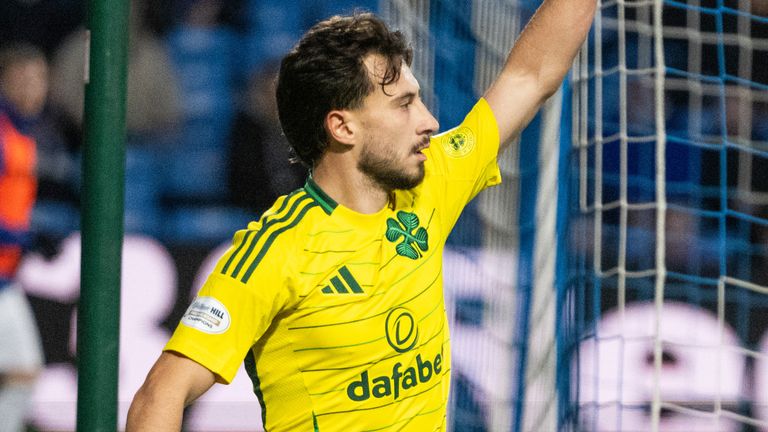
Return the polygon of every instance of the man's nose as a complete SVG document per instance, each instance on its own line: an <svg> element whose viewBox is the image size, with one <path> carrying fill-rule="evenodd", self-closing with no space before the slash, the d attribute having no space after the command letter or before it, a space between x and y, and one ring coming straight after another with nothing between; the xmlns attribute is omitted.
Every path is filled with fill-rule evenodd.
<svg viewBox="0 0 768 432"><path fill-rule="evenodd" d="M423 119L421 129L418 133L433 134L439 130L439 123L426 106L422 102L420 104L424 118Z"/></svg>

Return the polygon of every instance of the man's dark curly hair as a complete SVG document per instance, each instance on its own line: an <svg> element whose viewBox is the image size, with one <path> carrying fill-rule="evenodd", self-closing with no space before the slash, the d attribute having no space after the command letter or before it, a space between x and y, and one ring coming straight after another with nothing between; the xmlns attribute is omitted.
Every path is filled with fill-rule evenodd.
<svg viewBox="0 0 768 432"><path fill-rule="evenodd" d="M283 131L295 154L295 159L311 169L328 147L328 138L323 121L329 112L336 109L355 109L361 106L365 97L376 89L363 62L369 53L381 55L387 62L386 72L379 85L383 86L398 81L403 60L409 66L412 60L412 51L401 32L389 30L383 21L371 13L359 13L351 16L336 16L318 23L309 30L291 51L283 58L278 76L277 93L278 112Z"/></svg>

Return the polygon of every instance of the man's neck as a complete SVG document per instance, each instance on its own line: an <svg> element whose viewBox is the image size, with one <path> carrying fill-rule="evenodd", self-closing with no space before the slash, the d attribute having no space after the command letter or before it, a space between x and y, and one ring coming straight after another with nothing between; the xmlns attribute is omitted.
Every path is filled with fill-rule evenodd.
<svg viewBox="0 0 768 432"><path fill-rule="evenodd" d="M330 160L323 160L313 169L312 177L316 184L332 199L345 207L362 214L372 214L378 212L387 205L390 197L390 191L383 189L364 174L358 170L356 166L350 166L342 161L336 161L332 164Z"/></svg>

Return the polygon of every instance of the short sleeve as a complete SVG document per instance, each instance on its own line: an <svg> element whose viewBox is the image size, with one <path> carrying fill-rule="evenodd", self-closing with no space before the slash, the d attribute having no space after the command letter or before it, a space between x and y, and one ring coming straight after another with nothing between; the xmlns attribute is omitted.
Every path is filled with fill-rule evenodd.
<svg viewBox="0 0 768 432"><path fill-rule="evenodd" d="M427 187L443 201L452 227L464 207L483 189L501 183L501 176L497 161L497 155L500 147L497 123L492 111L485 99L480 99L459 126L433 137L428 150L426 167L427 177L425 181Z"/></svg>
<svg viewBox="0 0 768 432"><path fill-rule="evenodd" d="M232 247L222 258L185 313L174 333L164 350L177 352L201 364L217 375L219 380L225 383L231 382L249 350L267 330L275 317L285 306L290 298L289 291L284 282L286 278L279 257L268 255L246 284L231 271L237 266L240 259L247 261L248 255L241 253L247 250L248 235L239 232Z"/></svg>

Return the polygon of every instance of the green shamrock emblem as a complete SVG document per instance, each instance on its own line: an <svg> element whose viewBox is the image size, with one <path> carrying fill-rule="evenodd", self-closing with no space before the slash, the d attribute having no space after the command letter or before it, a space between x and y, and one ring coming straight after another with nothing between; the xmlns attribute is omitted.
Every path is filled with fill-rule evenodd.
<svg viewBox="0 0 768 432"><path fill-rule="evenodd" d="M419 220L416 214L400 211L397 214L397 220L391 218L387 219L387 223L386 238L391 242L398 242L402 237L402 241L396 245L396 252L400 255L415 260L422 256L421 252L426 252L428 249L428 235L427 230L423 227L419 227Z"/></svg>

